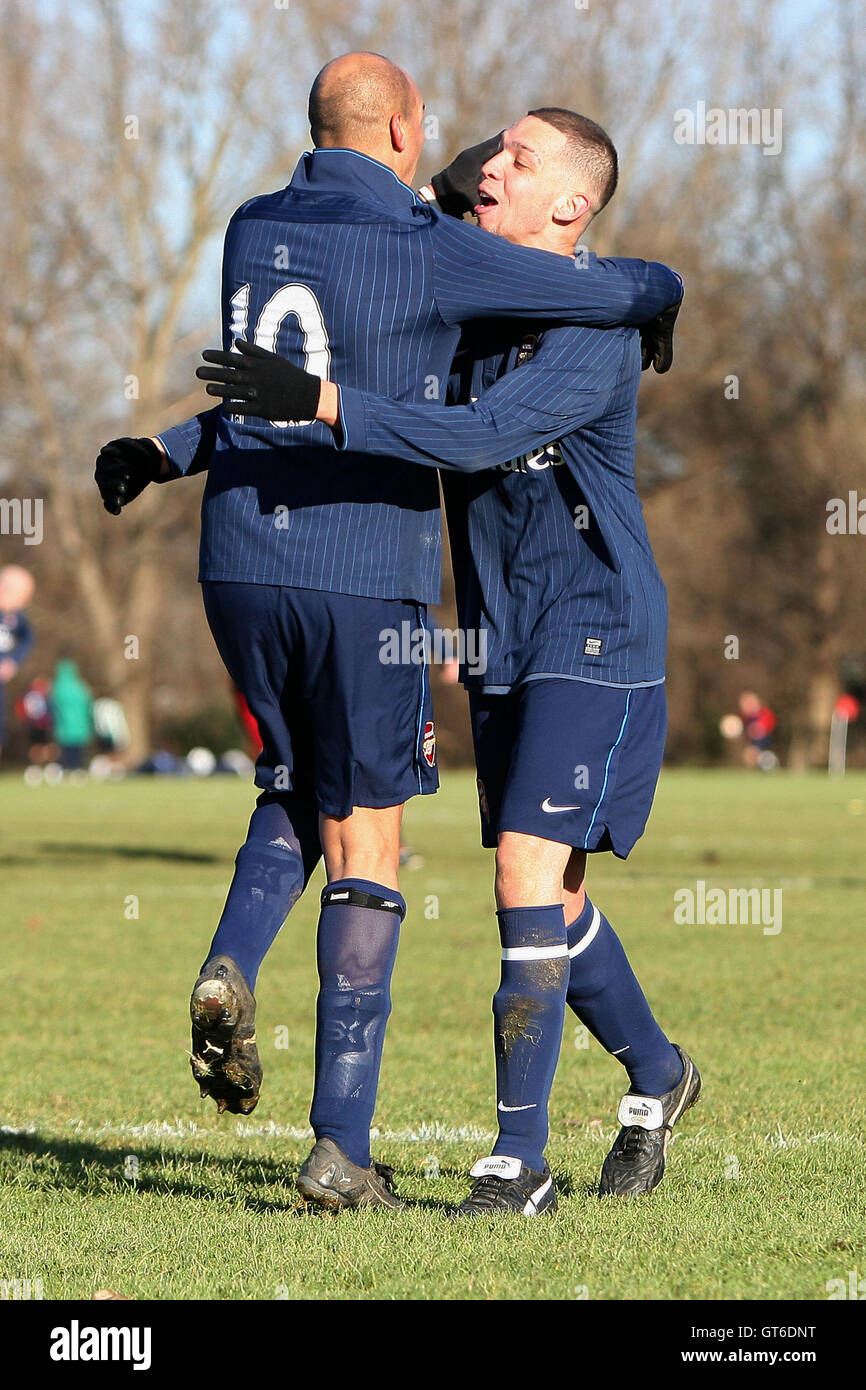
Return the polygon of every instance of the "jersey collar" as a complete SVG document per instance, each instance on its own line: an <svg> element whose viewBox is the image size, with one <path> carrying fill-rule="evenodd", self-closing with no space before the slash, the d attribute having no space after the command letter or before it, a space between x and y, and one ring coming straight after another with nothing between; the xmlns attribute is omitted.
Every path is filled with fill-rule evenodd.
<svg viewBox="0 0 866 1390"><path fill-rule="evenodd" d="M415 206L425 206L423 200L386 165L357 151L339 148L315 149L302 155L292 177L290 186L294 189L327 192L339 191L348 192L380 202L393 209L406 209Z"/></svg>

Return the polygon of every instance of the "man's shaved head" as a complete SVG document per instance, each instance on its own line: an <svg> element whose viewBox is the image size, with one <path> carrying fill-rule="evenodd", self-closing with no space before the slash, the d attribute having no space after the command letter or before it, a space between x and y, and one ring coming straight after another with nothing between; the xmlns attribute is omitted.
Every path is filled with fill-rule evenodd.
<svg viewBox="0 0 866 1390"><path fill-rule="evenodd" d="M379 54L354 51L329 62L318 74L311 89L309 101L309 118L313 142L318 147L363 148L377 138L395 113L410 118L420 97L413 81L402 68Z"/></svg>

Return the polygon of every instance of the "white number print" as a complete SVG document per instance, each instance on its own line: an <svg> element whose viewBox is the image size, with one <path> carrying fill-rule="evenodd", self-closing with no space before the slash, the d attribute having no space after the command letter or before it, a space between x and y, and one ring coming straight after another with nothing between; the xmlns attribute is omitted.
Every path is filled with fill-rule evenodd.
<svg viewBox="0 0 866 1390"><path fill-rule="evenodd" d="M309 287L299 283L292 283L283 286L274 293L262 309L253 336L256 345L275 352L278 332L287 316L293 315L297 320L304 337L305 370L323 380L327 379L330 370L331 356L327 330L318 300ZM247 328L250 291L250 283L244 283L230 299L232 314L230 330L234 346L235 340L245 334ZM313 421L272 421L275 428L287 428L309 424Z"/></svg>

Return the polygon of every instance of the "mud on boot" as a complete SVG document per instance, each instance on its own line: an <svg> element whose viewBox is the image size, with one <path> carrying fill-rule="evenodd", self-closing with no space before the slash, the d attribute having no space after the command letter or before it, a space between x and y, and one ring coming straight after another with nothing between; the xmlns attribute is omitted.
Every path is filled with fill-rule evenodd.
<svg viewBox="0 0 866 1390"><path fill-rule="evenodd" d="M216 1102L219 1113L249 1114L258 1102L262 1078L262 1071L256 1045L255 1022L255 999L238 967L230 957L217 954L203 967L190 998L190 1014L192 1025L192 1053L190 1065L202 1097L210 1096Z"/></svg>

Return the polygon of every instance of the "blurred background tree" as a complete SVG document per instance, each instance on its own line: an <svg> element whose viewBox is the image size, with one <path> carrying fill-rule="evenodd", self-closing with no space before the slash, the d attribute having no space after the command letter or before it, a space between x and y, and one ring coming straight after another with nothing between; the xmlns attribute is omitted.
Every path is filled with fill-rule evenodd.
<svg viewBox="0 0 866 1390"><path fill-rule="evenodd" d="M829 499L866 496L864 94L866 40L854 0L735 0L723 7L674 0L500 1L454 0L437 7L400 7L387 0L250 0L231 8L210 0L160 0L135 8L110 0L84 0L60 19L48 3L6 0L0 50L0 230L5 250L0 496L44 498L44 541L37 546L0 534L0 561L22 562L36 574L37 650L20 678L50 669L59 650L73 651L94 690L122 698L132 728L134 757L230 697L203 618L196 582L199 478L148 491L118 520L103 513L92 480L94 455L110 436L151 434L207 404L192 375L202 346L217 342L221 235L233 208L249 196L284 184L309 141L305 99L314 74L329 57L357 46L384 52L412 71L427 101L427 143L420 178L535 105L566 105L604 124L621 153L621 188L587 239L596 251L665 260L681 271L688 288L671 376L643 379L637 473L652 540L671 597L669 757L705 761L723 756L717 722L745 687L756 688L779 714L781 749L796 767L823 763L832 704L840 689L866 682L865 536L829 534ZM774 155L753 144L676 143L677 112L699 104L782 112L782 148ZM448 689L438 704L444 753L453 761L470 753L462 697ZM448 576L440 619L454 623Z"/></svg>

